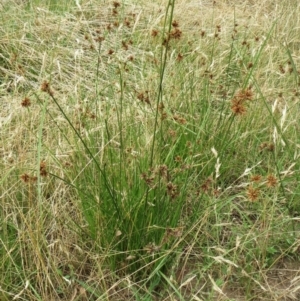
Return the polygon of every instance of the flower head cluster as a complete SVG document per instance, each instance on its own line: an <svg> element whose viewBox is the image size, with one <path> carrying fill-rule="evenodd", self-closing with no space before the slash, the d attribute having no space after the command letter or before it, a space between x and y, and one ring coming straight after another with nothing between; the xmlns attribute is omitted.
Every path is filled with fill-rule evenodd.
<svg viewBox="0 0 300 301"><path fill-rule="evenodd" d="M253 92L250 87L246 89L244 89L237 92L231 101L231 108L232 112L236 115L244 115L246 112L246 108L245 104L248 100L249 101L253 100Z"/></svg>

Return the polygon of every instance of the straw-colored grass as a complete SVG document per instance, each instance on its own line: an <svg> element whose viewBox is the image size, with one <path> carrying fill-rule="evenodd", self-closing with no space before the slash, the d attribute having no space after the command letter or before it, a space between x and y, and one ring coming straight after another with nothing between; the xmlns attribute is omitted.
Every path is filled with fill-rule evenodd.
<svg viewBox="0 0 300 301"><path fill-rule="evenodd" d="M5 0L0 3L0 151L1 155L0 194L0 300L220 300L229 301L272 300L299 300L299 145L299 93L300 9L298 1L285 0L241 1L236 0L142 1L105 1Z"/></svg>

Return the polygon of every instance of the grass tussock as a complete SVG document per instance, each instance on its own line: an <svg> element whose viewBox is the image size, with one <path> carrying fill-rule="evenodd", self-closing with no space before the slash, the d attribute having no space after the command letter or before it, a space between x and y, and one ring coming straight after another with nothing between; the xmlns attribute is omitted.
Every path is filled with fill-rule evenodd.
<svg viewBox="0 0 300 301"><path fill-rule="evenodd" d="M0 99L1 156L0 199L0 300L163 300L299 300L299 123L299 4L295 1L155 1L151 2L133 1L15 1L3 1L0 5Z"/></svg>

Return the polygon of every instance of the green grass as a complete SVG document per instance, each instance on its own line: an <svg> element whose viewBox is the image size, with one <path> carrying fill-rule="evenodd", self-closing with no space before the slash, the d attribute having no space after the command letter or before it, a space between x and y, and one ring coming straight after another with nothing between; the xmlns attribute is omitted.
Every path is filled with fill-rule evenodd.
<svg viewBox="0 0 300 301"><path fill-rule="evenodd" d="M219 1L215 4L180 1L147 2L131 1L18 1L0 3L0 35L1 155L0 200L1 206L0 247L0 299L49 300L280 300L297 295L299 258L299 106L298 38L299 34L299 5L291 1L264 1L255 5L249 1L238 3ZM278 276L281 272L289 282L285 282Z"/></svg>

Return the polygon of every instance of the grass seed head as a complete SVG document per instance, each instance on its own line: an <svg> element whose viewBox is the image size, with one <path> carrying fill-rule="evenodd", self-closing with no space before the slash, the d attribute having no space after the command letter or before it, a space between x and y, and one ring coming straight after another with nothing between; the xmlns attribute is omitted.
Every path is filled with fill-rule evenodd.
<svg viewBox="0 0 300 301"><path fill-rule="evenodd" d="M258 174L256 174L251 177L251 182L260 182L262 178L262 176Z"/></svg>
<svg viewBox="0 0 300 301"><path fill-rule="evenodd" d="M236 115L244 115L246 112L246 107L239 101L235 99L232 100L232 104L231 108L232 112Z"/></svg>
<svg viewBox="0 0 300 301"><path fill-rule="evenodd" d="M179 27L179 25L178 21L174 20L172 23L172 26L175 28Z"/></svg>
<svg viewBox="0 0 300 301"><path fill-rule="evenodd" d="M267 187L271 188L272 187L276 187L278 183L277 178L273 175L271 174L267 176Z"/></svg>
<svg viewBox="0 0 300 301"><path fill-rule="evenodd" d="M29 183L30 181L30 177L27 173L23 173L25 174L22 174L20 178L21 178L21 180L25 183Z"/></svg>
<svg viewBox="0 0 300 301"><path fill-rule="evenodd" d="M158 35L159 31L155 29L154 28L151 32L151 36L154 37L156 37Z"/></svg>
<svg viewBox="0 0 300 301"><path fill-rule="evenodd" d="M120 3L118 1L114 1L113 4L113 6L116 10L119 6L120 8Z"/></svg>
<svg viewBox="0 0 300 301"><path fill-rule="evenodd" d="M177 59L175 59L179 62L181 62L183 58L183 56L180 52L177 56Z"/></svg>
<svg viewBox="0 0 300 301"><path fill-rule="evenodd" d="M53 92L50 87L50 86L49 82L45 81L44 81L41 86L41 91L48 93L50 96L53 96L54 93Z"/></svg>
<svg viewBox="0 0 300 301"><path fill-rule="evenodd" d="M45 177L49 174L48 173L46 167L46 163L45 161L41 161L40 166L40 176Z"/></svg>
<svg viewBox="0 0 300 301"><path fill-rule="evenodd" d="M260 193L260 192L258 188L255 188L251 185L250 185L247 190L247 194L248 198L251 202L256 202L258 200Z"/></svg>
<svg viewBox="0 0 300 301"><path fill-rule="evenodd" d="M29 107L31 104L31 102L29 98L27 97L26 97L22 100L21 105L23 107Z"/></svg>

